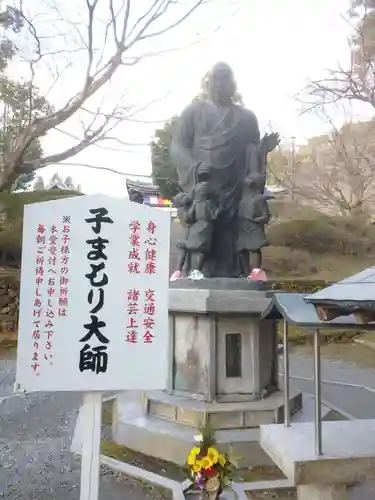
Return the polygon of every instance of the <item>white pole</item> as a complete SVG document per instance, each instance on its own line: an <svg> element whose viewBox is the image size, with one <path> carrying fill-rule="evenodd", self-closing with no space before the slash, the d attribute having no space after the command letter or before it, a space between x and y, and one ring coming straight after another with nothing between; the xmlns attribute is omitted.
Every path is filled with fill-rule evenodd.
<svg viewBox="0 0 375 500"><path fill-rule="evenodd" d="M314 334L314 371L315 393L315 447L316 453L319 457L323 454L322 447L322 426L321 403L322 405L321 396L321 365L320 342L320 331L321 330L317 329Z"/></svg>
<svg viewBox="0 0 375 500"><path fill-rule="evenodd" d="M288 332L288 324L286 319L284 319L283 330L283 349L284 371L284 425L289 428L290 424L291 414L290 407L290 382L289 375L290 377L289 370L289 355Z"/></svg>
<svg viewBox="0 0 375 500"><path fill-rule="evenodd" d="M102 405L102 396L101 392L86 392L84 396L82 411L82 446L81 479L80 500L98 500L99 496L100 462L101 419Z"/></svg>

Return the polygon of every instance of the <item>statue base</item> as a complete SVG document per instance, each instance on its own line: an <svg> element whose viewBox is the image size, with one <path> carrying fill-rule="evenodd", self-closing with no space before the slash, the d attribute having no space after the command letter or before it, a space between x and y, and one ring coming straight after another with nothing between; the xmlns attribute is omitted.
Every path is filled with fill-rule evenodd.
<svg viewBox="0 0 375 500"><path fill-rule="evenodd" d="M144 396L126 393L119 395L114 409L113 432L116 442L143 453L184 465L199 428L208 423L216 430L215 438L219 447L224 451L232 445L237 453L242 456L244 465L261 465L270 464L270 460L259 445L259 426L263 424L282 423L284 418L284 398L278 387L277 346L276 323L272 320L263 320L260 315L268 307L272 293L267 288L266 284L245 279L213 278L196 281L180 280L171 284L169 300L169 322L170 343L168 387L166 391L149 393ZM290 398L291 413L297 413L302 407L302 396L300 392L292 392Z"/></svg>
<svg viewBox="0 0 375 500"><path fill-rule="evenodd" d="M114 405L113 426L113 437L115 442L141 453L181 465L185 465L190 451L195 444L194 436L198 435L198 427L208 421L222 429L215 432L216 443L221 452L225 452L232 448L241 458L241 467L274 465L272 461L259 445L259 426L264 424L279 423L283 421L284 402L282 392L277 392L263 400L247 403L221 403L211 405L188 398L184 398L158 393L143 395L139 393L123 393L118 396ZM291 392L290 404L293 412L298 412L302 406L302 394L297 392Z"/></svg>

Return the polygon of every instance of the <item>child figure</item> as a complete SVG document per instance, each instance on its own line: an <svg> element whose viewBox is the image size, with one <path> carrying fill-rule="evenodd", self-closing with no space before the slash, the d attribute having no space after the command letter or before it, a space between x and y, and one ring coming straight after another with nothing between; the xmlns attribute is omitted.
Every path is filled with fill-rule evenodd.
<svg viewBox="0 0 375 500"><path fill-rule="evenodd" d="M215 208L210 198L208 179L210 174L203 167L197 176L197 183L194 188L192 196L182 193L175 198L174 202L178 207L178 212L182 225L188 226L185 241L178 244L181 252L178 268L172 275L170 280L175 281L184 277L184 271L185 263L189 274L189 278L197 280L204 278L202 270L206 257L211 250L213 230L213 224L216 214Z"/></svg>
<svg viewBox="0 0 375 500"><path fill-rule="evenodd" d="M185 235L185 240L177 242L176 246L180 249L180 254L178 262L177 270L173 272L170 278L170 281L175 281L181 279L185 277L184 269L185 265L189 273L191 266L191 256L188 251L186 247L186 240L188 235L189 225L193 222L190 218L191 210L191 206L193 201L192 197L185 193L181 192L182 193L177 194L173 201L174 204L177 208L178 217L182 226L182 227L186 228Z"/></svg>
<svg viewBox="0 0 375 500"><path fill-rule="evenodd" d="M213 231L213 222L216 216L216 210L210 198L209 187L207 180L202 180L196 184L194 191L194 197L188 217L191 223L187 233L186 249L193 261L191 266L192 268L189 278L196 280L204 278L202 270L206 257L211 250ZM204 179L204 175L199 178Z"/></svg>
<svg viewBox="0 0 375 500"><path fill-rule="evenodd" d="M265 226L269 223L270 215L266 195L264 195L264 176L259 173L252 173L244 181L243 193L238 212L238 232L237 249L239 253L241 266L243 275L256 280L266 281L265 272L261 270L262 262L262 248L268 245L265 233Z"/></svg>

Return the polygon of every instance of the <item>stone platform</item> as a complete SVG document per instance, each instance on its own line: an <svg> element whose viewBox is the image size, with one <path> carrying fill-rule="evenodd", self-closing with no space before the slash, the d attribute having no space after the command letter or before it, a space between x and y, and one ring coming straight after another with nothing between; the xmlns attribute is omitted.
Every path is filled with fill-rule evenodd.
<svg viewBox="0 0 375 500"><path fill-rule="evenodd" d="M314 423L298 423L286 428L281 425L261 426L260 444L263 448L281 470L297 487L299 500L343 500L347 498L346 486L369 479L375 479L375 420L356 420L350 421L323 422L323 456L316 456L314 445Z"/></svg>
<svg viewBox="0 0 375 500"><path fill-rule="evenodd" d="M232 444L248 465L257 465L269 463L269 459L259 446L259 425L284 422L284 398L278 387L278 366L276 324L272 319L262 320L261 315L269 305L271 294L264 283L252 282L245 279L216 278L197 281L181 280L171 284L169 300L169 329L170 341L168 382L166 391L139 396L124 394L118 397L114 410L113 433L116 442L141 452L181 464L185 464L187 453L194 442L193 437L202 425L210 423L216 432L216 438L223 448ZM301 393L291 393L290 404L293 413L299 412L302 405Z"/></svg>

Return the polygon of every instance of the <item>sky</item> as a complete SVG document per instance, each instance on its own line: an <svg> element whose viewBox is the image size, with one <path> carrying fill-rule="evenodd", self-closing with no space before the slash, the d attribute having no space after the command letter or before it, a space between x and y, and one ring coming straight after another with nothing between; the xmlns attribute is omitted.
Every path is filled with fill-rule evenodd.
<svg viewBox="0 0 375 500"><path fill-rule="evenodd" d="M349 57L347 37L350 33L350 26L343 16L348 7L348 2L340 0L212 0L182 26L154 40L141 50L156 53L172 47L181 49L155 57L146 58L136 65L124 68L101 94L107 106L119 101L137 111L131 120L117 128L111 135L120 141L110 140L91 147L67 161L76 165L52 165L40 172L47 180L57 170L63 177L70 175L86 194L99 192L123 197L126 193L124 176L85 167L81 164L111 168L130 175L149 175L151 171L149 143L156 128L161 126L165 120L181 111L198 92L202 76L216 61L225 61L231 65L246 106L256 113L263 133L271 127L280 133L286 143L294 136L297 143L327 130L329 125L316 115L300 115L301 106L293 96L303 88L309 80L322 77L328 68L335 68L338 63L345 64ZM61 105L79 87L81 80L82 60L76 59L60 82L48 96L54 104ZM72 145L71 135L79 135L81 124L76 120L70 122L59 132L53 132L43 139L43 146L46 154L54 153ZM351 111L351 118L358 119L369 117L367 109L357 108ZM37 84L43 88L47 80L47 74L40 69ZM65 9L77 5L84 0L64 0ZM333 111L333 119L340 121L344 117L337 111ZM137 0L137 7L147 3L151 0ZM22 74L23 68L14 70Z"/></svg>

